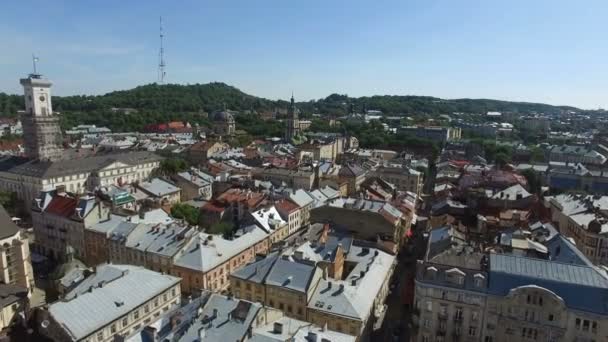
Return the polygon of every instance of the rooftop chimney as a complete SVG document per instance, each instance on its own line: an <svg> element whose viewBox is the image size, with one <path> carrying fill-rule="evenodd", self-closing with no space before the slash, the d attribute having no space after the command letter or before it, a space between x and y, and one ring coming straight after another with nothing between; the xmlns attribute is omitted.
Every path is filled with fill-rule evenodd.
<svg viewBox="0 0 608 342"><path fill-rule="evenodd" d="M279 322L275 322L273 326L273 332L278 334L282 334L283 330L283 324Z"/></svg>

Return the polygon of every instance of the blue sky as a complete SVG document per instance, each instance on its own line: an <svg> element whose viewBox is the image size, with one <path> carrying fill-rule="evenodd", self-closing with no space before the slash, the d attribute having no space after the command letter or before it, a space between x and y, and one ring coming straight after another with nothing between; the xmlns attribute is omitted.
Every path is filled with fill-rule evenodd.
<svg viewBox="0 0 608 342"><path fill-rule="evenodd" d="M47 1L22 0L3 3L0 15L0 92L21 93L18 79L31 71L31 53L39 56L39 71L55 82L54 93L59 95L82 94L100 94L156 81L158 56L158 18L163 15L166 39L167 81L173 83L203 83L221 81L235 86L248 93L274 99L286 99L294 92L298 100L318 99L335 92L355 96L381 94L428 95L446 98L492 98L574 105L584 108L608 107L608 1L518 0L421 0L369 1L316 0L118 1Z"/></svg>

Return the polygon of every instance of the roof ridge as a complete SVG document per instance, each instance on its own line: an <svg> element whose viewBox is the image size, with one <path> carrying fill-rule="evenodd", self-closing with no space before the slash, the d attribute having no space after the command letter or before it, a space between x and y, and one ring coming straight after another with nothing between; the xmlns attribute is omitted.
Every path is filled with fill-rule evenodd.
<svg viewBox="0 0 608 342"><path fill-rule="evenodd" d="M538 258L534 258L523 256L513 255L509 254L491 253L494 255L498 256L514 258L532 260L538 262L565 265L577 267L593 269L595 271L599 274L603 276L595 267L587 265L583 265L554 260L547 260ZM497 272L503 272L501 271L494 271ZM605 278L608 280L608 278L604 277Z"/></svg>

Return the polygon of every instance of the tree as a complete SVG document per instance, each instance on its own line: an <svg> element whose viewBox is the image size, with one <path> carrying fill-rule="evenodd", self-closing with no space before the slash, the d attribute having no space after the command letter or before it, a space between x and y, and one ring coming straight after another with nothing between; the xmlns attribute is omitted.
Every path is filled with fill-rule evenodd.
<svg viewBox="0 0 608 342"><path fill-rule="evenodd" d="M171 215L175 218L182 219L192 225L198 225L199 219L199 209L196 208L187 204L179 203L174 205L171 209Z"/></svg>
<svg viewBox="0 0 608 342"><path fill-rule="evenodd" d="M534 162L544 162L545 160L545 156L544 152L541 148L537 147L533 147L531 151L531 161Z"/></svg>
<svg viewBox="0 0 608 342"><path fill-rule="evenodd" d="M19 201L17 197L17 193L15 192L8 192L0 191L0 205L2 205L10 215L15 215L17 214L17 210L19 207Z"/></svg>
<svg viewBox="0 0 608 342"><path fill-rule="evenodd" d="M510 163L511 159L510 155L507 154L503 152L500 152L496 154L494 159L496 165L502 168L503 167L509 163Z"/></svg>
<svg viewBox="0 0 608 342"><path fill-rule="evenodd" d="M222 221L211 225L211 226L208 231L212 234L216 234L227 235L231 234L233 229L233 225L232 224L227 222Z"/></svg>
<svg viewBox="0 0 608 342"><path fill-rule="evenodd" d="M528 185L529 189L531 193L539 194L541 190L541 182L538 176L534 170L532 169L526 169L521 172L521 174L526 178Z"/></svg>
<svg viewBox="0 0 608 342"><path fill-rule="evenodd" d="M188 163L184 159L176 158L168 158L170 159L165 159L160 163L159 167L159 171L161 175L168 176L174 175L178 173L184 171L188 169Z"/></svg>

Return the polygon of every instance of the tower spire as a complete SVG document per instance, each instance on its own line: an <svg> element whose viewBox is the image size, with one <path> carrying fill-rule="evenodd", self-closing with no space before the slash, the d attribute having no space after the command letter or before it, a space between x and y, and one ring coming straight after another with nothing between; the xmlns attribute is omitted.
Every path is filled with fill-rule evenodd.
<svg viewBox="0 0 608 342"><path fill-rule="evenodd" d="M34 55L36 54L32 54L33 69L33 73L30 76L34 78L39 78L40 75L38 74L37 69L37 63L39 59Z"/></svg>
<svg viewBox="0 0 608 342"><path fill-rule="evenodd" d="M163 43L164 37L162 21L162 15L159 22L160 24L160 36L159 34L160 40L159 58L158 71L158 81L161 85L162 84L164 83L164 79L166 75L165 68L166 65L164 59L164 48Z"/></svg>

